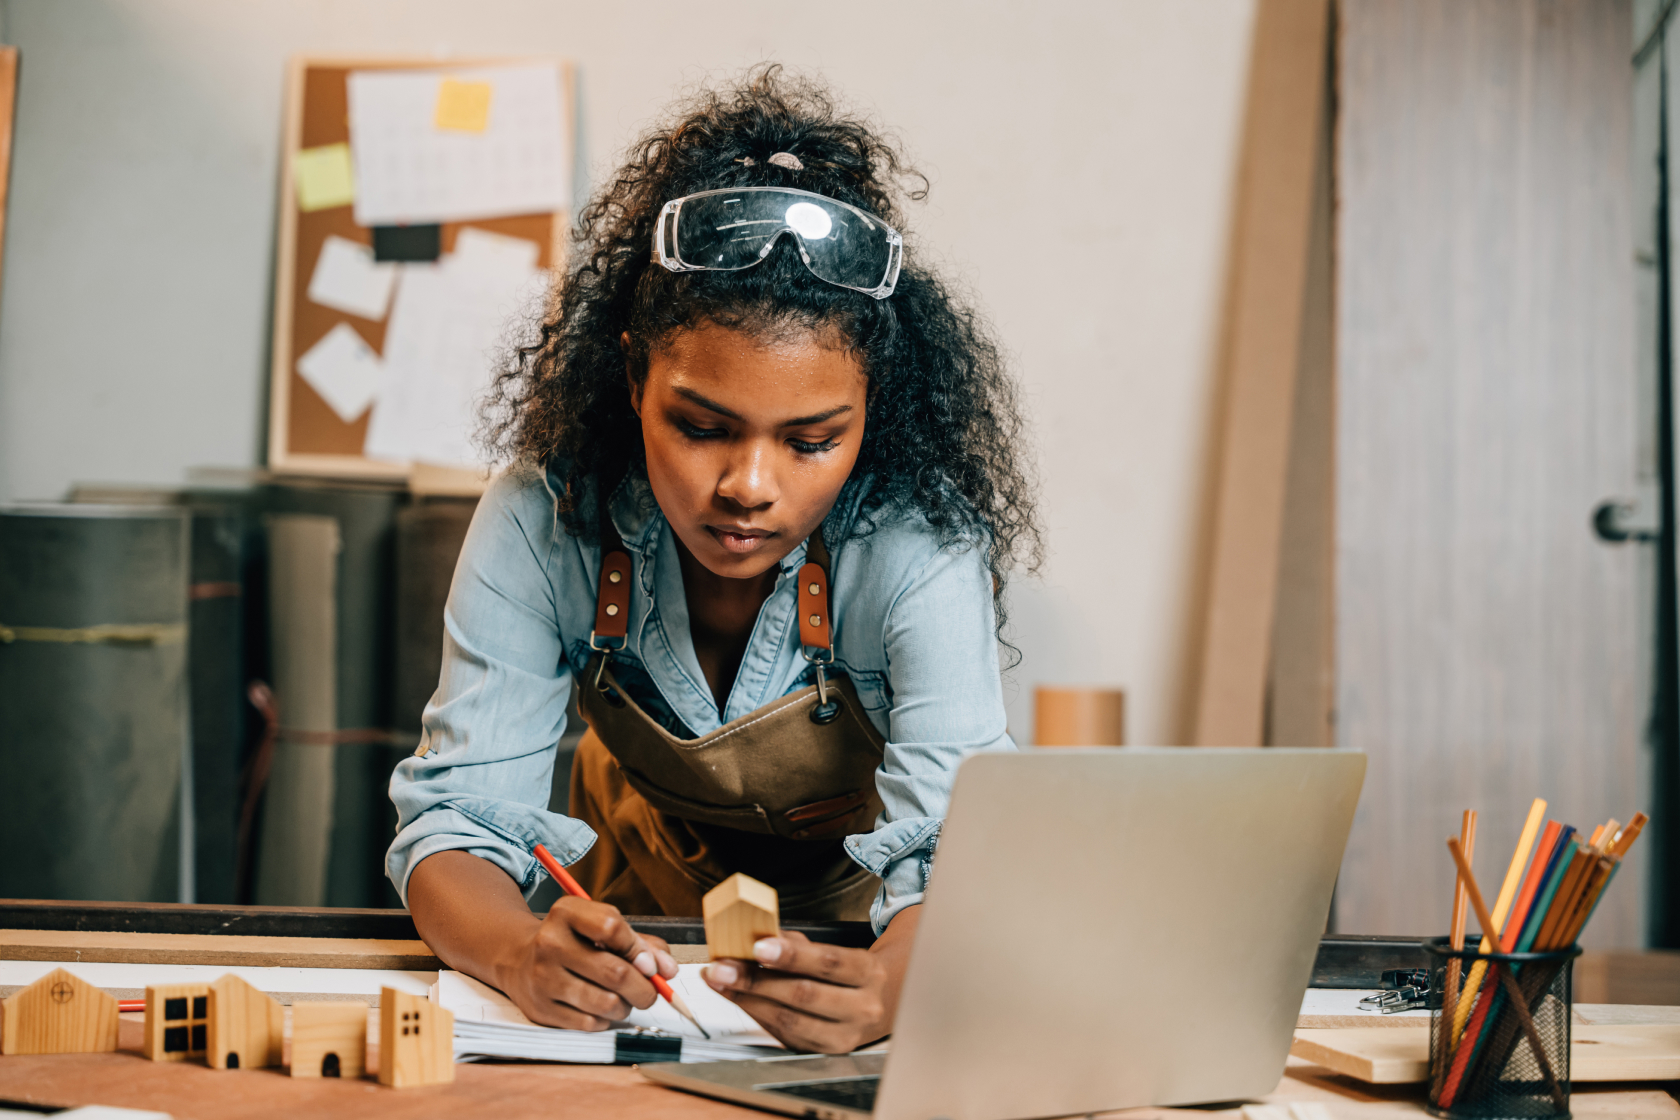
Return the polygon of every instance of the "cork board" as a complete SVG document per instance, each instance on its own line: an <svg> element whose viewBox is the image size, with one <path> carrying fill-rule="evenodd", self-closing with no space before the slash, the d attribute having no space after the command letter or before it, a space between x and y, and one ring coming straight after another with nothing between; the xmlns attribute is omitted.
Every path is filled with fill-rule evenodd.
<svg viewBox="0 0 1680 1120"><path fill-rule="evenodd" d="M294 163L300 151L349 141L347 78L353 70L384 69L440 70L557 60L550 58L396 59L298 57L292 60L288 75L279 203L280 211L270 392L268 466L278 472L361 478L407 479L412 471L407 465L369 459L362 454L371 411L346 424L296 370L296 361L338 324L349 324L376 353L383 353L387 320L374 322L311 302L306 295L314 267L329 234L368 246L372 231L355 223L350 204L306 212L298 208ZM561 263L569 220L565 211L442 224L442 252L452 252L460 230L469 226L538 243L538 267L555 270ZM561 62L564 120L574 119L575 75L571 65Z"/></svg>

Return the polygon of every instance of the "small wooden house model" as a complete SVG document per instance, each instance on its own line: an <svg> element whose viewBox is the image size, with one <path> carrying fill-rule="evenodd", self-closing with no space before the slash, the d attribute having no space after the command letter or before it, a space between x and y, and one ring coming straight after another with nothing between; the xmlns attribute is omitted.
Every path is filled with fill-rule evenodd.
<svg viewBox="0 0 1680 1120"><path fill-rule="evenodd" d="M778 896L774 888L737 872L704 895L702 907L709 959L753 959L752 944L761 938L776 936L779 932Z"/></svg>
<svg viewBox="0 0 1680 1120"><path fill-rule="evenodd" d="M366 1067L367 1005L360 1002L312 1001L293 1003L292 1008L292 1037L290 1075L295 1078L341 1077L346 1079L363 1077Z"/></svg>
<svg viewBox="0 0 1680 1120"><path fill-rule="evenodd" d="M424 997L382 987L380 1000L380 1046L378 1080L383 1085L400 1088L454 1081L453 1039L453 1015Z"/></svg>
<svg viewBox="0 0 1680 1120"><path fill-rule="evenodd" d="M0 1054L9 1055L102 1052L116 1050L118 1034L118 1000L59 967L0 1003Z"/></svg>
<svg viewBox="0 0 1680 1120"><path fill-rule="evenodd" d="M282 1065L283 1009L280 1003L233 974L226 974L209 987L207 1064L216 1069L248 1069Z"/></svg>
<svg viewBox="0 0 1680 1120"><path fill-rule="evenodd" d="M208 984L149 985L145 991L145 1031L142 1053L152 1061L179 1061L191 1057L203 1057L207 1046Z"/></svg>

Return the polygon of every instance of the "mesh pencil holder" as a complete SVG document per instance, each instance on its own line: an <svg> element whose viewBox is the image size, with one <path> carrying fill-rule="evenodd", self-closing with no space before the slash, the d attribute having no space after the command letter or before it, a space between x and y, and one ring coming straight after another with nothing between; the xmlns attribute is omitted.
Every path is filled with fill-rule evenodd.
<svg viewBox="0 0 1680 1120"><path fill-rule="evenodd" d="M1499 954L1452 949L1445 938L1424 943L1431 962L1431 1002L1429 1110L1434 1116L1465 1120L1569 1117L1572 992L1572 962L1581 952L1578 946L1559 951Z"/></svg>

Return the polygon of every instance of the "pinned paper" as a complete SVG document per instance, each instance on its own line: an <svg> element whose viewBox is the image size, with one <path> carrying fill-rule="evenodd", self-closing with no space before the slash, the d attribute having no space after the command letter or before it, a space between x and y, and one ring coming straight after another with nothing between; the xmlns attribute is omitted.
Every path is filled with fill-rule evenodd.
<svg viewBox="0 0 1680 1120"><path fill-rule="evenodd" d="M396 70L352 71L347 80L350 133L355 169L354 221L363 227L414 225L555 212L570 206L570 142L562 71L557 63L487 67L451 72ZM442 119L456 120L456 103L473 99L443 92L448 82L464 88L493 87L478 131L439 127Z"/></svg>
<svg viewBox="0 0 1680 1120"><path fill-rule="evenodd" d="M315 303L349 314L375 321L384 319L390 303L397 265L376 262L370 247L336 235L329 235L321 249L307 292L308 298Z"/></svg>
<svg viewBox="0 0 1680 1120"><path fill-rule="evenodd" d="M310 212L351 204L355 197L354 180L350 147L346 142L298 151L293 161L298 207L301 212Z"/></svg>
<svg viewBox="0 0 1680 1120"><path fill-rule="evenodd" d="M434 116L435 127L442 130L482 133L487 129L493 84L486 81L463 81L446 77L440 81Z"/></svg>
<svg viewBox="0 0 1680 1120"><path fill-rule="evenodd" d="M346 424L353 423L368 409L378 389L382 367L379 357L353 327L341 321L297 361L298 372Z"/></svg>
<svg viewBox="0 0 1680 1120"><path fill-rule="evenodd" d="M369 458L473 466L482 460L473 438L479 419L479 402L490 385L510 328L521 314L539 311L549 275L536 267L540 246L527 239L508 237L469 227L458 232L454 250L435 264L406 265L385 336L383 372L363 451Z"/></svg>

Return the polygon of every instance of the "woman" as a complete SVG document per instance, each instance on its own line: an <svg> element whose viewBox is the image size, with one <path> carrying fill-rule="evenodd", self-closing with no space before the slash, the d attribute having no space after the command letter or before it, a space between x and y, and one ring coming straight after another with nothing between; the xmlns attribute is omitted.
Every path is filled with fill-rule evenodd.
<svg viewBox="0 0 1680 1120"><path fill-rule="evenodd" d="M418 753L399 766L390 788L401 819L387 865L423 936L443 960L502 989L534 1022L596 1030L655 999L647 975L676 973L665 944L631 929L622 914L697 915L704 891L737 870L776 886L786 918L870 918L879 937L869 951L811 944L794 932L758 943L754 962L712 964L706 979L791 1047L840 1053L888 1034L955 768L967 752L1010 748L999 678L997 597L1014 558L1036 559L1037 527L1018 451L1020 421L996 351L977 319L899 239L901 159L865 122L838 113L824 93L764 69L742 90L705 96L645 139L580 218L578 253L540 336L497 381L494 441L517 462L482 499L458 565L447 607L444 668ZM542 874L530 851L539 841L568 865L595 901L561 899L539 920L524 902ZM545 811L571 688L589 725L573 766L569 817Z"/></svg>

